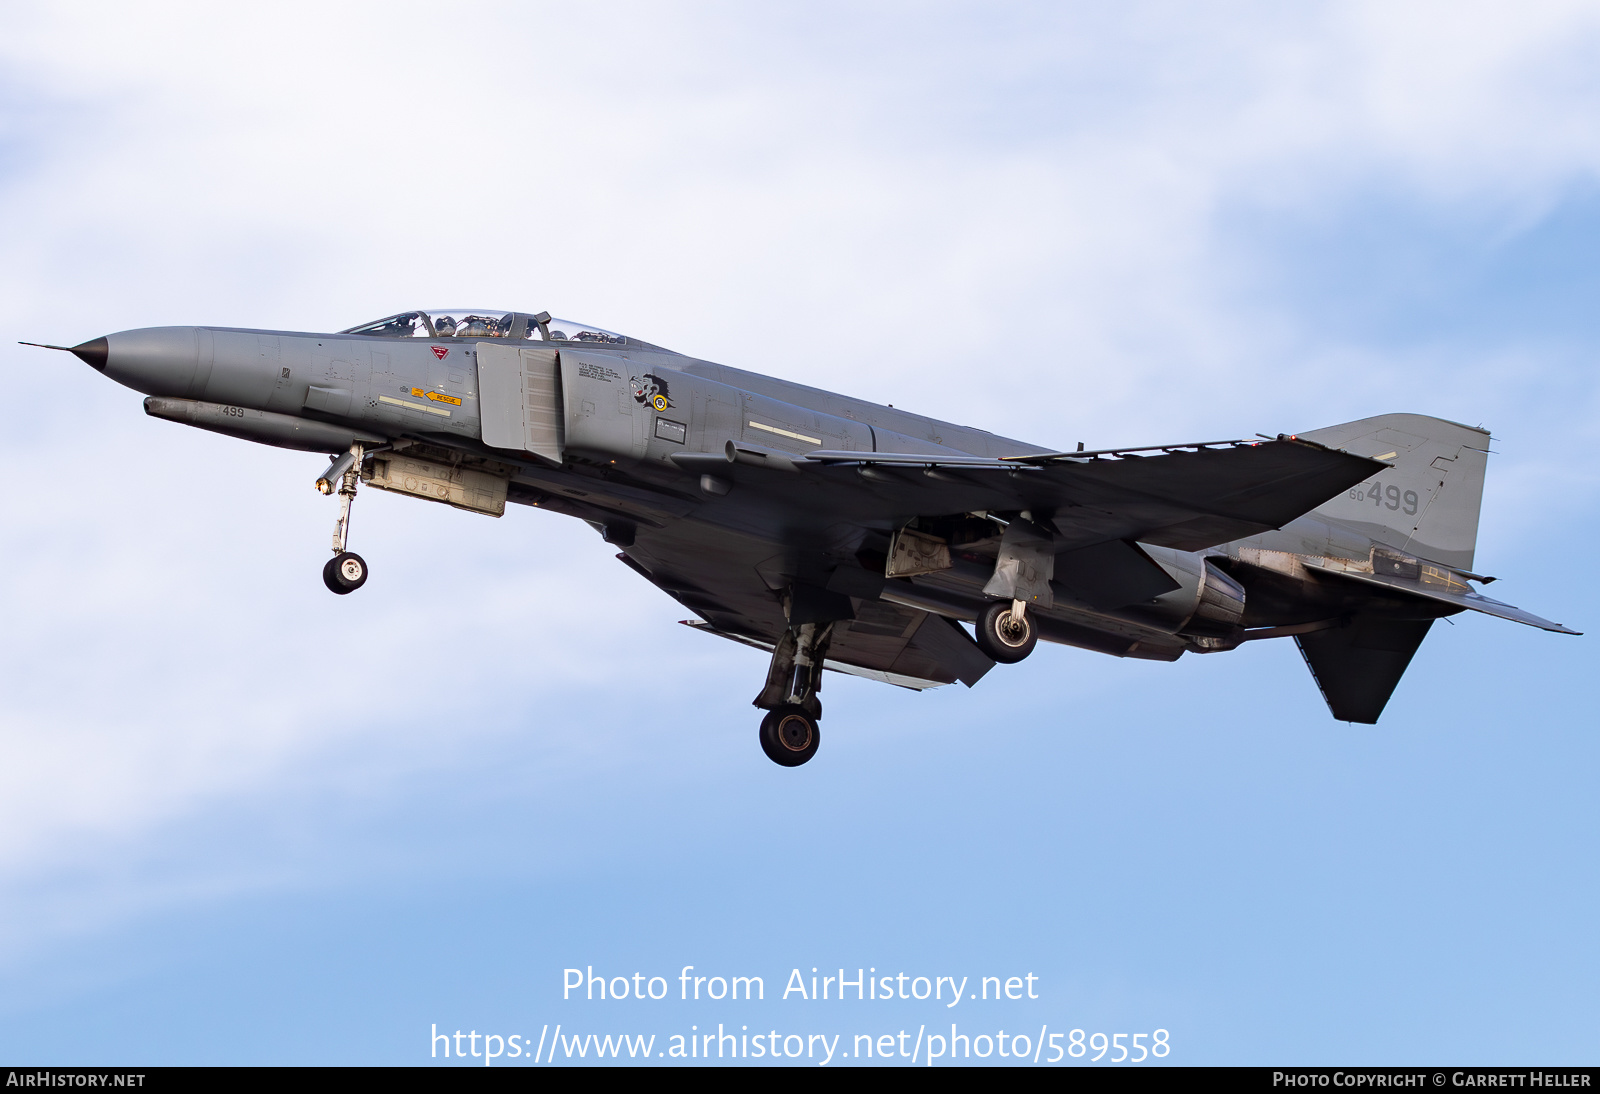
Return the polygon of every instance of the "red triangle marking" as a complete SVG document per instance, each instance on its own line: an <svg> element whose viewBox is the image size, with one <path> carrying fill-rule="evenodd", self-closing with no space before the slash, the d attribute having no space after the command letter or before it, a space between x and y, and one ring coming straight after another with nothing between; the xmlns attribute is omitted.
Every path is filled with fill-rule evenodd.
<svg viewBox="0 0 1600 1094"><path fill-rule="evenodd" d="M449 354L449 347L437 346L432 346L432 351L438 360L442 360Z"/></svg>

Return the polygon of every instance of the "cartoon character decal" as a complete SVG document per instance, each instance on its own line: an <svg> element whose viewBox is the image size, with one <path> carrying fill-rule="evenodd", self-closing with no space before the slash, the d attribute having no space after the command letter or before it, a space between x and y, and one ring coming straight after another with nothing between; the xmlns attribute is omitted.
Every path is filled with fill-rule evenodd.
<svg viewBox="0 0 1600 1094"><path fill-rule="evenodd" d="M670 399L667 381L651 373L645 373L643 377L635 376L629 378L634 399L640 404L652 407L659 412L664 411L674 406Z"/></svg>

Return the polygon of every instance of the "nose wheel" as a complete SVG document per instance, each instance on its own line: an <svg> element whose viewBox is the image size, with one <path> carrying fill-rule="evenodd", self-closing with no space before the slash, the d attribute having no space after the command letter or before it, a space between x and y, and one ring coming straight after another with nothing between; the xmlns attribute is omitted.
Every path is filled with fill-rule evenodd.
<svg viewBox="0 0 1600 1094"><path fill-rule="evenodd" d="M340 595L348 594L361 587L366 581L368 574L367 565L360 555L350 552L341 552L326 563L323 569L323 580L329 590Z"/></svg>
<svg viewBox="0 0 1600 1094"><path fill-rule="evenodd" d="M361 462L364 454L363 445L353 444L349 452L337 457L316 481L317 490L326 495L334 492L334 482L338 481L340 508L332 539L333 557L324 565L322 575L325 586L335 594L345 595L358 589L366 582L369 571L364 559L347 549L352 509L358 486Z"/></svg>

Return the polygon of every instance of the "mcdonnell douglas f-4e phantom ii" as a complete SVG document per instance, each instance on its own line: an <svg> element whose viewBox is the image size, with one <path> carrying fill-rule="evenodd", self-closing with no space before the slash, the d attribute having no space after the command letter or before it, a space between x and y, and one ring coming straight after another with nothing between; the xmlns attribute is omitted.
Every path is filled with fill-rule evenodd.
<svg viewBox="0 0 1600 1094"><path fill-rule="evenodd" d="M582 518L619 550L618 559L699 616L689 626L771 652L770 671L753 705L766 710L759 743L775 763L798 767L817 751L824 668L918 689L959 681L971 687L995 665L1025 659L1040 639L1119 656L1167 661L1292 635L1336 719L1375 723L1433 620L1469 609L1562 633L1578 633L1475 592L1474 552L1489 433L1417 414L1391 414L1276 438L1062 452L706 361L549 314L460 309L403 313L334 334L182 326L124 330L69 349L107 377L146 394L147 414L239 438L332 456L315 485L340 500L325 584L337 594L362 587L369 568L349 547L350 511L359 483L496 517L512 502Z"/></svg>

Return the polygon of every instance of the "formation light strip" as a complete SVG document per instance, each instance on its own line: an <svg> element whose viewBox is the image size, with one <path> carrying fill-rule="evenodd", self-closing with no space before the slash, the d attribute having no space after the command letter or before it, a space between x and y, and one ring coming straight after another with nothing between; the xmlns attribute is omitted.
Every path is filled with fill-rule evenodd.
<svg viewBox="0 0 1600 1094"><path fill-rule="evenodd" d="M821 439L812 437L755 421L750 421L746 423L752 428L764 431L799 441L818 445L822 443Z"/></svg>

